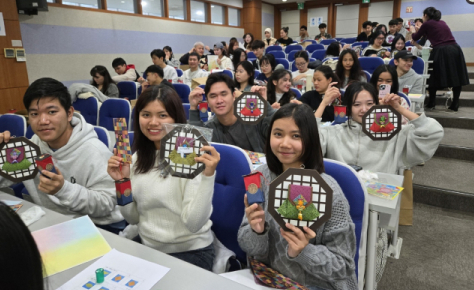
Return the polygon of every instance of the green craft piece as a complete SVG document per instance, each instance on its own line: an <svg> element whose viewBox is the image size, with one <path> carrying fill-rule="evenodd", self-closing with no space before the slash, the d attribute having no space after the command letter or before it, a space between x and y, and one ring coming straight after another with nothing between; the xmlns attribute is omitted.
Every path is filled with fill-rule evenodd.
<svg viewBox="0 0 474 290"><path fill-rule="evenodd" d="M177 164L185 164L191 166L196 164L197 163L194 158L197 157L196 153L192 152L194 153L186 154L188 155L184 158L175 150L173 150L170 154L169 156L170 160Z"/></svg>
<svg viewBox="0 0 474 290"><path fill-rule="evenodd" d="M288 200L290 199L286 199L283 203L277 210L283 217L291 219L298 219L298 211L294 205ZM315 208L314 204L311 204L305 208L302 212L302 216L304 221L310 221L316 219L320 214L316 207Z"/></svg>
<svg viewBox="0 0 474 290"><path fill-rule="evenodd" d="M25 157L21 162L17 163L13 163L13 164L6 162L5 162L1 169L7 172L13 172L19 170L24 170L29 168L31 164Z"/></svg>

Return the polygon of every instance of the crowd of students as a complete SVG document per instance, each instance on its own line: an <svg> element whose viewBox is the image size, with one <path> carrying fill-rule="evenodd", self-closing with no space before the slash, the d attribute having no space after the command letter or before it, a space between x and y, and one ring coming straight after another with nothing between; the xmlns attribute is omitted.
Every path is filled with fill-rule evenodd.
<svg viewBox="0 0 474 290"><path fill-rule="evenodd" d="M443 136L443 128L436 120L410 111L398 92L400 87L411 86L411 92L421 91L422 80L411 68L416 57L405 49L405 32L391 21L389 31L394 32L394 47L399 52L393 55L396 68L384 64L375 70L369 83L359 63L359 55L353 50L337 46L338 63L335 70L325 64L310 69L307 51L296 52L294 65L299 69L292 73L277 66L273 56L265 53L265 47L276 44L289 45L294 42L288 35L288 28L281 28L279 40L273 38L271 29L265 29L265 39L256 41L251 33L244 34L242 45L232 39L229 43L218 43L211 49L199 41L179 61L190 65L181 78L189 86L194 78L207 77L205 88L195 87L189 95L189 119L187 121L181 99L168 81L176 82L178 78L174 67L177 62L170 46L150 52L152 64L145 71L145 79L139 75L133 64L128 64L120 57L111 64L118 76L111 77L104 65L91 69L92 85L109 97L118 97L117 81L129 80L141 83L143 90L135 105L132 164L123 164L115 151L111 153L80 114L74 112L69 91L61 82L50 78L39 78L28 87L23 100L34 135L31 140L40 147L42 153L52 154L57 173L43 171L33 179L24 182L33 202L66 215L76 216L88 215L98 227L117 233L128 224L138 225L138 242L208 270L212 270L215 253L210 219L217 165L221 157L212 145L201 149L207 153L195 159L205 164L205 170L193 179L178 178L162 172L159 154L162 138L166 135L165 124L190 124L212 129L212 142L231 144L246 150L265 153L267 163L257 169L263 174L262 189L268 201L268 184L288 168L316 169L333 191L332 217L315 232L306 227L301 230L290 224L286 225L291 232L283 231L268 212L268 203L249 205L245 195L243 219L238 235L238 243L246 253L311 289L357 289L354 258L356 251L354 224L350 218L348 202L336 181L324 172L323 158L333 159L372 171L394 174L428 160L433 156ZM411 36L415 40L424 37L434 45L435 70L430 79L430 94L440 88L435 82L454 87L456 111L461 86L465 84L462 52L435 8L426 8L422 23ZM361 133L362 117L373 105L389 104L407 120L398 135L387 141L375 141ZM243 92L258 92L269 104L267 115L257 126L240 123L234 113L234 99ZM8 208L0 204L0 241L5 238L12 240L12 230L27 232L26 228ZM374 28L372 22L363 22L364 31L357 39L371 42L370 48L375 51L385 43L387 31L382 24ZM114 182L125 177L132 180L133 202L125 206L117 206ZM220 67L234 71L234 80L225 74L204 72L207 65L205 51L218 56ZM346 106L347 122L331 126L323 126L323 122L333 122L335 103ZM290 87L307 78L311 79L314 90L306 91L299 100ZM206 122L201 121L198 105L204 94L209 106L215 116ZM20 238L36 260L39 256L29 236ZM450 65L449 72L440 72L444 64L435 60L445 57L459 63ZM381 84L391 84L391 92L379 100L378 89ZM0 143L10 141L10 132L0 132ZM320 25L319 39L327 39L326 25ZM257 59L252 63L247 60L247 51L253 51ZM255 69L261 70L257 80L267 85L255 85ZM10 181L0 177L0 187L11 185ZM301 39L308 38L306 27L301 27ZM36 273L41 263L32 266L31 273ZM1 258L8 249L1 248ZM40 287L26 287L30 289L44 289ZM11 228L3 228L7 222Z"/></svg>

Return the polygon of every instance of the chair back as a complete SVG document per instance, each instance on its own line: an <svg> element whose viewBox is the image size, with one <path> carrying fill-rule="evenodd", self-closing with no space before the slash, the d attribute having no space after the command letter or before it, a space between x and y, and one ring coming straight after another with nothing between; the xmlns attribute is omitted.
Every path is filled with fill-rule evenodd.
<svg viewBox="0 0 474 290"><path fill-rule="evenodd" d="M99 112L99 123L98 125L104 128L109 131L114 131L113 120L115 118L125 118L128 125L130 122L131 112L131 108L130 104L127 100L121 99L107 99L101 106Z"/></svg>
<svg viewBox="0 0 474 290"><path fill-rule="evenodd" d="M344 39L345 38L338 37L333 38L336 39L338 41L340 41Z"/></svg>
<svg viewBox="0 0 474 290"><path fill-rule="evenodd" d="M27 123L25 117L15 114L5 114L1 116L0 117L0 132L9 131L10 131L11 136L21 137L25 137L27 127Z"/></svg>
<svg viewBox="0 0 474 290"><path fill-rule="evenodd" d="M280 64L282 64L286 70L289 70L290 68L290 64L288 60L284 58L276 58L275 61L277 65Z"/></svg>
<svg viewBox="0 0 474 290"><path fill-rule="evenodd" d="M182 70L178 68L177 70L176 68L177 76L180 77L183 75L183 71Z"/></svg>
<svg viewBox="0 0 474 290"><path fill-rule="evenodd" d="M119 88L119 93L120 91L119 97L123 99L123 98L127 98L128 100L132 100L137 99L138 95L138 89L137 84L133 81L122 81L117 83L117 87Z"/></svg>
<svg viewBox="0 0 474 290"><path fill-rule="evenodd" d="M232 71L228 70L223 70L223 71L219 73L224 74L225 74L231 78L232 80L234 77Z"/></svg>
<svg viewBox="0 0 474 290"><path fill-rule="evenodd" d="M317 49L312 52L311 57L322 61L325 57L326 53L326 50L324 49Z"/></svg>
<svg viewBox="0 0 474 290"><path fill-rule="evenodd" d="M130 123L129 121L128 126L128 131L134 131L134 119L136 111L134 106L131 113Z"/></svg>
<svg viewBox="0 0 474 290"><path fill-rule="evenodd" d="M368 82L370 82L371 76L372 76L368 71L364 70L363 71L365 74L367 81Z"/></svg>
<svg viewBox="0 0 474 290"><path fill-rule="evenodd" d="M267 53L274 55L275 59L281 58L285 59L283 58L286 58L286 56L285 52L281 51L270 51Z"/></svg>
<svg viewBox="0 0 474 290"><path fill-rule="evenodd" d="M347 44L351 44L357 41L357 37L352 37L354 38L344 38L339 41L346 43Z"/></svg>
<svg viewBox="0 0 474 290"><path fill-rule="evenodd" d="M384 61L382 58L378 57L360 57L359 60L362 70L364 70L372 74L375 70L377 68L381 65L384 65Z"/></svg>
<svg viewBox="0 0 474 290"><path fill-rule="evenodd" d="M290 89L295 93L297 99L300 99L302 95L300 90L291 87Z"/></svg>
<svg viewBox="0 0 474 290"><path fill-rule="evenodd" d="M271 51L283 51L283 48L282 47L277 45L272 45L274 46L268 46L265 50L266 53L269 53Z"/></svg>
<svg viewBox="0 0 474 290"><path fill-rule="evenodd" d="M310 54L312 53L316 50L324 49L324 45L318 44L310 44L312 45L308 45L305 50L309 52Z"/></svg>
<svg viewBox="0 0 474 290"><path fill-rule="evenodd" d="M324 45L328 45L332 43L338 41L335 39L323 39L325 40L321 40L320 43L320 44Z"/></svg>
<svg viewBox="0 0 474 290"><path fill-rule="evenodd" d="M28 125L25 136L26 138L31 139L34 134L34 133L30 125Z"/></svg>
<svg viewBox="0 0 474 290"><path fill-rule="evenodd" d="M94 126L98 124L98 119L99 111L98 100L94 97L89 97L91 98L83 99L76 99L76 100L72 105L74 109L80 112L80 113L84 118L86 122Z"/></svg>
<svg viewBox="0 0 474 290"><path fill-rule="evenodd" d="M405 99L409 107L411 107L411 101L408 97L407 95L402 92L397 92L397 94L401 97Z"/></svg>
<svg viewBox="0 0 474 290"><path fill-rule="evenodd" d="M99 140L103 142L105 144L108 149L110 144L109 139L109 135L106 129L102 127L98 126L94 126L94 131L95 131L97 135Z"/></svg>
<svg viewBox="0 0 474 290"><path fill-rule="evenodd" d="M253 53L255 52L250 51L248 52L247 53L247 58L255 58L253 59L257 58L255 54Z"/></svg>
<svg viewBox="0 0 474 290"><path fill-rule="evenodd" d="M244 196L246 191L244 182L242 176L250 173L252 169L252 164L246 152L236 146L225 144L211 143L220 154L221 160L217 166L216 171L213 200L213 211L211 217L213 223L212 229L218 239L229 249L233 251L240 262L246 264L246 255L238 245L237 236L238 231L245 213Z"/></svg>
<svg viewBox="0 0 474 290"><path fill-rule="evenodd" d="M183 104L183 108L185 112L186 118L186 120L189 120L189 118L190 104L188 103L183 103L182 106Z"/></svg>
<svg viewBox="0 0 474 290"><path fill-rule="evenodd" d="M189 103L189 96L191 92L191 90L189 86L185 84L177 83L173 83L172 85L178 94L183 104L184 103Z"/></svg>
<svg viewBox="0 0 474 290"><path fill-rule="evenodd" d="M352 47L360 46L361 47L361 51L366 48L369 44L369 42L355 42L351 44L351 48Z"/></svg>
<svg viewBox="0 0 474 290"><path fill-rule="evenodd" d="M297 51L304 50L302 46L300 45L288 45L290 46L286 46L284 51L285 51L286 54L288 54L292 51Z"/></svg>
<svg viewBox="0 0 474 290"><path fill-rule="evenodd" d="M261 72L259 70L255 70L254 75L254 79L255 79L259 76Z"/></svg>
<svg viewBox="0 0 474 290"><path fill-rule="evenodd" d="M405 45L406 47L410 46L414 46L411 44L411 41L406 41Z"/></svg>
<svg viewBox="0 0 474 290"><path fill-rule="evenodd" d="M358 176L356 171L351 167L339 161L324 159L325 172L336 180L341 188L350 206L350 215L355 226L355 231L357 247L356 255L355 256L356 274L358 278L359 289L363 289L365 269L367 246L368 214L368 209L367 192L364 183Z"/></svg>
<svg viewBox="0 0 474 290"><path fill-rule="evenodd" d="M294 51L290 51L287 56L288 61L291 62L295 60L295 54L299 51L297 50L292 50ZM308 56L308 59L310 55L309 54L307 51L305 51Z"/></svg>

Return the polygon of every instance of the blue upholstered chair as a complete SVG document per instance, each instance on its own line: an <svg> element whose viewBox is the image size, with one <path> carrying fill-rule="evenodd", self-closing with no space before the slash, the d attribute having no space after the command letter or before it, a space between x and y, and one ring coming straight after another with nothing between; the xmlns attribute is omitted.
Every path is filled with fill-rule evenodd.
<svg viewBox="0 0 474 290"><path fill-rule="evenodd" d="M316 50L322 50L320 49L325 50L324 45L320 44L310 44L312 45L308 45L305 50L309 52L310 54L312 53Z"/></svg>
<svg viewBox="0 0 474 290"><path fill-rule="evenodd" d="M109 149L109 144L110 144L108 131L104 128L99 126L94 126L94 129L97 135L99 140L102 141Z"/></svg>
<svg viewBox="0 0 474 290"><path fill-rule="evenodd" d="M372 74L375 70L377 68L381 65L384 65L384 62L382 58L378 57L360 57L359 60L362 70L364 70Z"/></svg>
<svg viewBox="0 0 474 290"><path fill-rule="evenodd" d="M182 70L178 68L177 70L176 68L177 76L180 77L183 75L183 70Z"/></svg>
<svg viewBox="0 0 474 290"><path fill-rule="evenodd" d="M363 70L364 74L365 73L367 79L367 83L368 81L369 83L372 76L368 71Z"/></svg>
<svg viewBox="0 0 474 290"><path fill-rule="evenodd" d="M322 61L325 57L326 53L326 50L324 49L317 49L312 52L311 57Z"/></svg>
<svg viewBox="0 0 474 290"><path fill-rule="evenodd" d="M99 111L99 121L98 125L104 128L108 131L110 143L108 148L112 149L115 144L115 140L113 118L125 118L128 125L130 123L131 115L131 107L129 101L122 99L107 99L102 105Z"/></svg>
<svg viewBox="0 0 474 290"><path fill-rule="evenodd" d="M275 61L277 65L280 64L282 64L286 70L289 70L290 68L290 64L288 60L284 58L276 58Z"/></svg>
<svg viewBox="0 0 474 290"><path fill-rule="evenodd" d="M128 100L132 100L137 99L138 95L138 88L137 84L133 81L122 81L117 83L117 86L119 89L120 94L119 95L120 98L127 98Z"/></svg>
<svg viewBox="0 0 474 290"><path fill-rule="evenodd" d="M28 125L25 136L26 138L31 139L34 134L34 133L30 125Z"/></svg>
<svg viewBox="0 0 474 290"><path fill-rule="evenodd" d="M351 38L345 38L340 40L340 42L343 42L347 44L351 44L357 41L357 38L355 37Z"/></svg>
<svg viewBox="0 0 474 290"><path fill-rule="evenodd" d="M99 111L98 100L94 97L89 97L91 98L83 99L76 99L76 100L72 105L74 109L80 112L80 113L84 118L86 122L94 126L98 124L98 119Z"/></svg>
<svg viewBox="0 0 474 290"><path fill-rule="evenodd" d="M325 40L321 40L320 43L320 44L324 45L328 45L332 43L338 41L335 39L323 39Z"/></svg>
<svg viewBox="0 0 474 290"><path fill-rule="evenodd" d="M398 92L397 94L401 97L405 99L409 107L411 107L411 102L407 95L402 92Z"/></svg>
<svg viewBox="0 0 474 290"><path fill-rule="evenodd" d="M268 46L265 50L266 53L269 53L271 51L283 51L283 48L280 46L274 45L272 46Z"/></svg>
<svg viewBox="0 0 474 290"><path fill-rule="evenodd" d="M290 88L295 94L297 99L300 99L302 95L301 91L295 88Z"/></svg>
<svg viewBox="0 0 474 290"><path fill-rule="evenodd" d="M290 51L287 56L288 61L291 62L295 60L295 54L299 51L297 50L292 50L294 51ZM307 51L308 57L309 59L309 55L310 56L308 52Z"/></svg>
<svg viewBox="0 0 474 290"><path fill-rule="evenodd" d="M188 103L189 101L189 96L191 91L189 86L185 84L177 83L173 83L172 85L178 94L183 104L184 103Z"/></svg>
<svg viewBox="0 0 474 290"><path fill-rule="evenodd" d="M11 136L21 137L26 135L27 123L25 117L15 114L5 114L1 116L0 117L0 132L9 131L10 131Z"/></svg>
<svg viewBox="0 0 474 290"><path fill-rule="evenodd" d="M274 55L275 59L282 58L286 59L286 56L285 52L281 51L270 51L267 53Z"/></svg>
<svg viewBox="0 0 474 290"><path fill-rule="evenodd" d="M302 46L300 45L288 45L290 46L286 46L284 50L286 54L288 54L292 51L297 51L304 50Z"/></svg>
<svg viewBox="0 0 474 290"><path fill-rule="evenodd" d="M257 58L255 54L251 51L247 52L247 58L257 59L255 58Z"/></svg>

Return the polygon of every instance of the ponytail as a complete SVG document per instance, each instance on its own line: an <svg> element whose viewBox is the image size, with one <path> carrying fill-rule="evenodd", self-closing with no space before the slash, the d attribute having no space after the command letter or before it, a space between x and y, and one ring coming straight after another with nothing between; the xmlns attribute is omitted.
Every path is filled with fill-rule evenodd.
<svg viewBox="0 0 474 290"><path fill-rule="evenodd" d="M427 15L427 17L431 20L439 21L440 20L442 15L441 12L433 7L428 7L423 11L423 15Z"/></svg>

